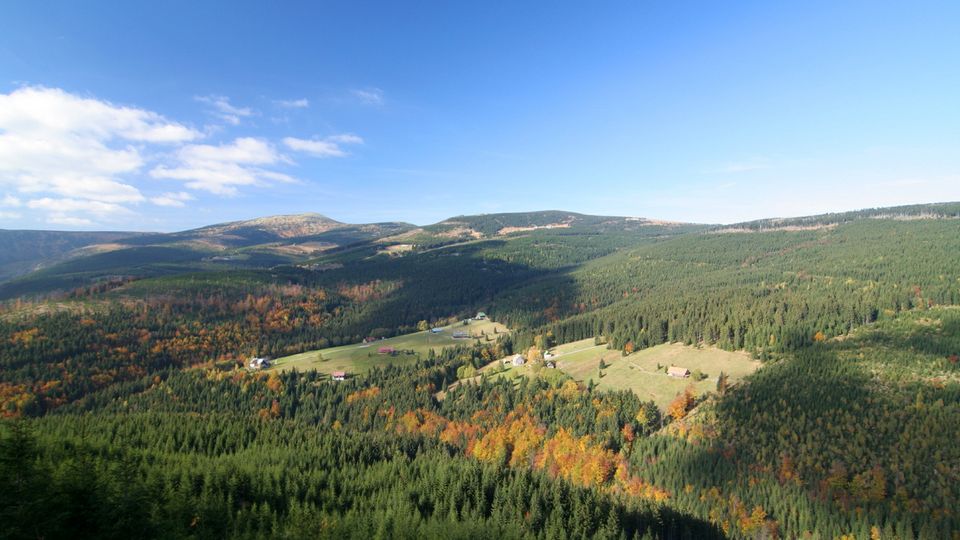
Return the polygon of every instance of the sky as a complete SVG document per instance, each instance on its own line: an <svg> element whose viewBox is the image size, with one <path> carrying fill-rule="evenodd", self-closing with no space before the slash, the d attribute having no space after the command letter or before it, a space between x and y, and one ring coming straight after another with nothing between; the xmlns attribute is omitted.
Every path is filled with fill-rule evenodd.
<svg viewBox="0 0 960 540"><path fill-rule="evenodd" d="M97 2L10 0L0 3L0 228L27 229L170 231L268 215L316 212L347 223L402 221L423 225L457 215L551 209L707 223L729 223L761 218L960 199L960 2L865 2L505 2Z"/></svg>

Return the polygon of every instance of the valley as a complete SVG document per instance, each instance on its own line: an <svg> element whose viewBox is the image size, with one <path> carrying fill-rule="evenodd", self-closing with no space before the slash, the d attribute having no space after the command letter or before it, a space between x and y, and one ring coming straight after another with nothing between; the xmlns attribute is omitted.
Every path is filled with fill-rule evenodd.
<svg viewBox="0 0 960 540"><path fill-rule="evenodd" d="M950 203L717 226L554 212L461 216L428 227L399 224L346 225L312 214L215 225L187 232L110 238L109 242L50 252L36 270L0 282L0 412L3 416L4 507L20 512L13 524L36 520L44 503L62 510L43 529L55 537L76 522L108 536L243 537L302 534L316 537L470 535L672 538L950 538L960 527L954 506L959 497L960 355L960 204ZM264 370L248 367L253 357L271 358Z"/></svg>

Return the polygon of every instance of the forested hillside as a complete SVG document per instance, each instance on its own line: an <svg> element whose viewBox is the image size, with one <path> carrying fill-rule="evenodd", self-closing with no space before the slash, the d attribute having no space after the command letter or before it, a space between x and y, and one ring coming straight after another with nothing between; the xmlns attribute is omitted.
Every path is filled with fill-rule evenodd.
<svg viewBox="0 0 960 540"><path fill-rule="evenodd" d="M313 239L342 231L349 236L328 249L269 264L162 258L180 244L129 247L123 254L145 258L111 262L109 253L63 262L70 272L30 276L30 293L3 303L0 319L0 403L5 420L0 448L0 537L244 537L769 538L960 538L960 449L960 223L949 204L813 217L786 224L710 228L564 213L457 217L436 227L390 234L340 228L308 232ZM555 345L590 338L614 351L615 361L629 364L635 351L666 342L746 351L764 364L736 385L709 369L713 392L683 391L663 410L641 393L604 391L549 369L542 355ZM450 324L479 311L512 328L510 334L467 339L460 347L422 355L401 368L384 355L381 367L334 382L320 360L317 370L263 373L244 367L250 356L282 356L374 339ZM478 369L518 353L525 354L536 377L475 377ZM89 280L118 264L151 270ZM262 257L269 246L259 242L227 252ZM268 220L277 235L300 233L287 227ZM478 233L441 236L450 225ZM81 278L64 289L64 275Z"/></svg>
<svg viewBox="0 0 960 540"><path fill-rule="evenodd" d="M140 235L139 233L111 232L78 232L11 230L0 230L0 268L0 282L26 274L55 263L74 254L86 247L107 244L118 241L127 240Z"/></svg>

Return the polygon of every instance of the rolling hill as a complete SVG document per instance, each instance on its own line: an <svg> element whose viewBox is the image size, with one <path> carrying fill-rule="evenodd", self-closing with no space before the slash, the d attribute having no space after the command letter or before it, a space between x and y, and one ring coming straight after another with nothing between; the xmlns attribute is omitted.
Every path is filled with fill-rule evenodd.
<svg viewBox="0 0 960 540"><path fill-rule="evenodd" d="M410 229L412 225L400 223L379 223L358 225L344 224L318 214L301 214L269 217L219 224L181 232L162 234L98 233L46 233L46 237L59 239L60 249L46 248L44 242L34 251L22 239L31 236L45 238L42 231L4 231L5 235L0 235L0 247L8 245L37 268L32 273L24 272L0 283L0 299L24 295L39 295L70 290L106 280L128 279L224 269L269 268L276 265L300 262L332 248L362 244ZM74 239L70 244L64 239Z"/></svg>
<svg viewBox="0 0 960 540"><path fill-rule="evenodd" d="M82 254L85 248L90 249L143 236L143 233L117 232L82 232L19 230L0 230L0 282L32 272L61 260Z"/></svg>
<svg viewBox="0 0 960 540"><path fill-rule="evenodd" d="M66 279L87 285L64 296L3 302L0 321L0 414L26 422L11 424L0 451L29 489L0 490L0 497L39 507L68 493L93 505L55 504L61 512L47 530L93 516L110 525L117 507L156 530L217 537L268 534L283 522L284 534L436 535L451 529L509 537L584 536L601 529L606 537L701 538L952 538L960 528L960 455L954 442L960 433L960 224L951 205L928 205L724 226L674 224L558 212L458 217L433 226L335 224L318 216L273 218L129 240L122 248L74 257L3 286L10 297L18 284L39 295L63 288ZM449 325L481 310L506 329L439 348L419 328ZM413 352L384 358L359 344L368 335ZM251 355L281 358L278 368L254 372L244 367ZM522 368L483 369L517 353L533 360ZM351 370L348 381L330 381L330 368ZM537 360L547 351L555 352L556 370ZM690 379L663 371L671 366L690 369Z"/></svg>

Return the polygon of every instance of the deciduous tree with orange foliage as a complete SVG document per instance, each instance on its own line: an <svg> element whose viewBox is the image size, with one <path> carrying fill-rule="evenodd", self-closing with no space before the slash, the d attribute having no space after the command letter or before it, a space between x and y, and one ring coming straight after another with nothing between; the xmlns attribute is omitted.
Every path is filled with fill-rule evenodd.
<svg viewBox="0 0 960 540"><path fill-rule="evenodd" d="M692 385L687 387L684 391L675 398L668 407L667 411L670 416L677 420L681 420L687 416L688 412L692 409L695 404L695 394Z"/></svg>

